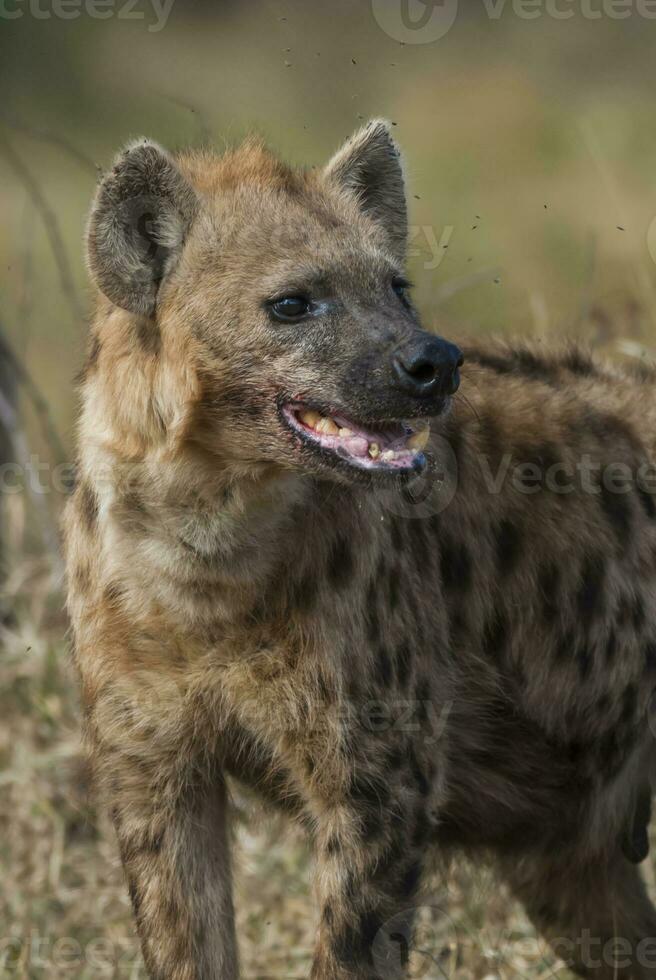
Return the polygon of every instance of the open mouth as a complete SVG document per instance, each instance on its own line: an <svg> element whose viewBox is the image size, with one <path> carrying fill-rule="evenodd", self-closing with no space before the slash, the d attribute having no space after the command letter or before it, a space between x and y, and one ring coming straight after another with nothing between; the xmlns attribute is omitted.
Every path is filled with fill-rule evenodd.
<svg viewBox="0 0 656 980"><path fill-rule="evenodd" d="M282 406L281 414L288 427L299 436L305 444L341 460L356 468L369 471L420 472L427 465L424 450L428 442L430 431L427 424L418 429L405 422L390 422L366 428L339 414L328 415L301 403L287 403Z"/></svg>

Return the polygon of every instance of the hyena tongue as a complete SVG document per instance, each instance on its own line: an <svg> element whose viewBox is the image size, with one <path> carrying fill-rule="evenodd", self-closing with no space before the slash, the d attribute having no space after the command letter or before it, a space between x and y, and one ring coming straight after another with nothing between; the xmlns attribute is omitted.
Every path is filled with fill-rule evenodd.
<svg viewBox="0 0 656 980"><path fill-rule="evenodd" d="M369 449L369 442L367 438L356 434L353 437L349 437L345 439L340 439L339 443L347 450L350 455L357 457L363 457L367 456Z"/></svg>

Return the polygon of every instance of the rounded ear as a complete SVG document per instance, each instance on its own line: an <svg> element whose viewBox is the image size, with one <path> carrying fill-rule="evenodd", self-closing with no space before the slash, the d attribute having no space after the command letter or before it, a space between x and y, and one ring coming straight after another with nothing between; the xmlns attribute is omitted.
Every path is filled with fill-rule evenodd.
<svg viewBox="0 0 656 980"><path fill-rule="evenodd" d="M402 262L405 258L408 232L408 219L404 177L400 151L391 135L389 123L381 119L370 121L364 128L354 134L331 159L323 172L326 177L357 197L361 208L384 228L396 257Z"/></svg>
<svg viewBox="0 0 656 980"><path fill-rule="evenodd" d="M87 260L90 273L98 288L116 305L133 313L150 316L155 309L157 293L162 280L175 265L198 208L198 200L193 189L165 150L152 141L144 139L129 145L116 159L113 168L101 181L92 207L87 230Z"/></svg>

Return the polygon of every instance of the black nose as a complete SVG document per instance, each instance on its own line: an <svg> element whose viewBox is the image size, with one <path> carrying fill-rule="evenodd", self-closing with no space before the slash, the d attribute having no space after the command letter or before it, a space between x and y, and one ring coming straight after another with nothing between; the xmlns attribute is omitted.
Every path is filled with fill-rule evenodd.
<svg viewBox="0 0 656 980"><path fill-rule="evenodd" d="M458 347L438 337L430 335L423 335L406 345L393 356L392 365L397 387L407 393L416 397L443 397L453 394L459 386L459 368L463 362L463 356Z"/></svg>

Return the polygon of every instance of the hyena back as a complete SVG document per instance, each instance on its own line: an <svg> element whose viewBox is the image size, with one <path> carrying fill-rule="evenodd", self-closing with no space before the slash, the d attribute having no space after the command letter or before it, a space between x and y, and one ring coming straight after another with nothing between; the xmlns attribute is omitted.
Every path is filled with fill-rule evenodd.
<svg viewBox="0 0 656 980"><path fill-rule="evenodd" d="M653 977L656 918L635 865L646 855L652 748L648 710L656 669L656 500L653 494L654 374L606 368L576 349L466 348L462 395L457 393L462 356L458 348L421 329L402 274L408 220L400 158L386 125L376 121L350 139L322 172L290 170L254 140L220 158L204 151L173 157L148 140L129 145L99 186L88 229L89 268L99 292L82 390L78 484L66 515L69 597L89 751L98 788L110 805L148 972L159 980L232 980L238 973L232 902L226 776L235 777L306 828L316 859L316 888L321 914L312 977L319 980L404 977L413 911L431 858L463 848L497 865L553 947L582 975Z"/></svg>

